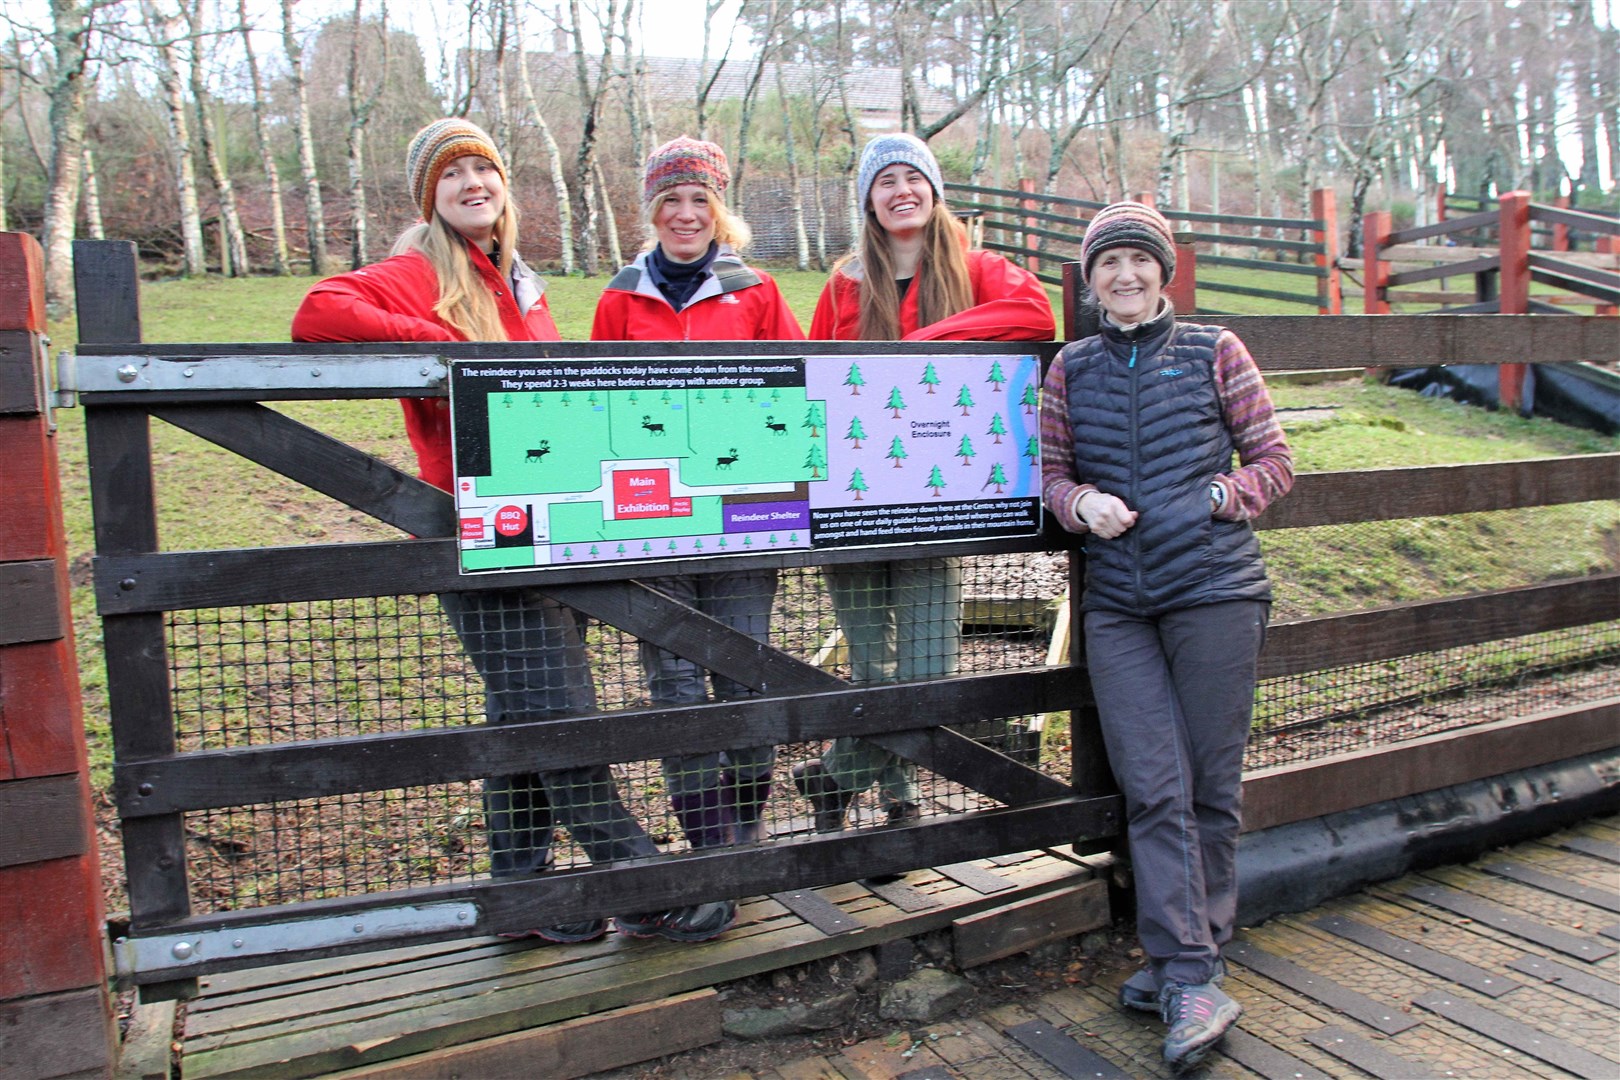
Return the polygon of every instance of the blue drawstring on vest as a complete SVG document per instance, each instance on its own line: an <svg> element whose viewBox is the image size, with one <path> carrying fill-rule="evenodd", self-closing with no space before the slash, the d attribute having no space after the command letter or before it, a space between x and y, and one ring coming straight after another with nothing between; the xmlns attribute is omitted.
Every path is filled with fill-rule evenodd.
<svg viewBox="0 0 1620 1080"><path fill-rule="evenodd" d="M1128 368L1134 368L1137 358L1137 344L1133 342Z"/></svg>

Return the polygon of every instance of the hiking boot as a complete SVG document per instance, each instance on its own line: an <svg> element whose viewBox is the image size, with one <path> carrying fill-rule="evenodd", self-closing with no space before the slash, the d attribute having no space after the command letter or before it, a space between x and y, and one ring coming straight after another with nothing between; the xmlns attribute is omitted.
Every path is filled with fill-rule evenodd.
<svg viewBox="0 0 1620 1080"><path fill-rule="evenodd" d="M657 936L659 927L665 914L664 912L650 912L634 915L621 915L614 918L615 927L619 933L635 938L647 939Z"/></svg>
<svg viewBox="0 0 1620 1080"><path fill-rule="evenodd" d="M1133 974L1120 988L1117 1001L1123 1008L1152 1013L1160 1013L1158 984L1151 968L1144 967ZM1209 981L1216 986L1222 985L1226 976L1225 959L1218 956Z"/></svg>
<svg viewBox="0 0 1620 1080"><path fill-rule="evenodd" d="M538 938L549 943L569 944L593 941L605 936L608 928L604 919L589 919L576 922L532 929L527 931L504 933L498 936L508 939Z"/></svg>
<svg viewBox="0 0 1620 1080"><path fill-rule="evenodd" d="M702 942L718 936L731 927L736 915L736 904L732 900L680 907L660 912L615 917L615 924L620 933L632 937L644 939L658 937L680 942Z"/></svg>
<svg viewBox="0 0 1620 1080"><path fill-rule="evenodd" d="M817 832L827 833L842 831L846 810L856 794L843 790L825 770L820 759L813 759L794 766L791 772L793 783L803 797L810 803L814 813L814 826Z"/></svg>
<svg viewBox="0 0 1620 1080"><path fill-rule="evenodd" d="M885 809L887 825L892 826L902 825L916 822L921 820L923 815L920 806L914 802L896 802L888 805Z"/></svg>
<svg viewBox="0 0 1620 1080"><path fill-rule="evenodd" d="M1178 1074L1196 1067L1242 1014L1242 1007L1211 982L1193 985L1168 982L1160 992L1161 1017L1169 1027L1163 1046L1163 1057L1172 1070Z"/></svg>
<svg viewBox="0 0 1620 1080"><path fill-rule="evenodd" d="M656 931L658 935L668 940L679 942L703 942L717 937L730 928L736 918L737 908L735 902L729 900L688 906L673 909L665 913Z"/></svg>

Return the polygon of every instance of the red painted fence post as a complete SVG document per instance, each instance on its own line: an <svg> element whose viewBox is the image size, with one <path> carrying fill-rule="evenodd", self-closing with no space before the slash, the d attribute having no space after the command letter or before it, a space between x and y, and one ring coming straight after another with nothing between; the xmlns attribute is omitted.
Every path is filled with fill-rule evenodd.
<svg viewBox="0 0 1620 1080"><path fill-rule="evenodd" d="M1032 273L1040 273L1040 260L1038 255L1028 253L1025 257L1025 267ZM1027 195L1033 196L1035 189L1034 178L1020 178L1018 182L1019 190ZM1023 235L1023 247L1032 252L1039 248L1039 239L1026 231ZM1033 211L1037 209L1037 202L1032 198L1026 198L1020 201L1020 208L1025 211ZM1038 221L1032 217L1025 217L1022 222L1026 230L1038 227Z"/></svg>
<svg viewBox="0 0 1620 1080"><path fill-rule="evenodd" d="M1620 236L1610 235L1597 236L1594 242L1595 250L1600 253L1607 254L1613 254L1620 253ZM1620 306L1609 304L1599 304L1594 307L1594 315L1615 315L1620 314Z"/></svg>
<svg viewBox="0 0 1620 1080"><path fill-rule="evenodd" d="M43 254L37 242L25 233L0 233L0 460L5 461L7 509L0 517L0 592L6 599L0 622L0 1046L0 1074L19 1077L110 1076L117 1059L117 1033L106 983L104 916L74 642L58 466L45 383Z"/></svg>
<svg viewBox="0 0 1620 1080"><path fill-rule="evenodd" d="M1529 312L1530 277L1529 257L1531 248L1530 192L1514 191L1501 196L1499 202L1499 312L1503 314L1525 314ZM1502 408L1521 411L1523 403L1523 386L1527 368L1523 362L1499 365L1499 400Z"/></svg>
<svg viewBox="0 0 1620 1080"><path fill-rule="evenodd" d="M1189 233L1179 232L1173 235L1176 243L1176 265L1174 278L1163 291L1179 316L1192 316L1196 311L1196 246Z"/></svg>
<svg viewBox="0 0 1620 1080"><path fill-rule="evenodd" d="M1390 314L1387 292L1390 264L1382 258L1383 249L1388 246L1388 238L1392 231L1392 214L1388 211L1371 211L1363 217L1363 262L1364 314Z"/></svg>
<svg viewBox="0 0 1620 1080"><path fill-rule="evenodd" d="M1314 262L1325 274L1317 279L1318 314L1343 315L1342 285L1338 260L1340 250L1335 191L1329 187L1312 190L1312 218L1322 222L1322 229L1313 233L1312 240L1320 248Z"/></svg>

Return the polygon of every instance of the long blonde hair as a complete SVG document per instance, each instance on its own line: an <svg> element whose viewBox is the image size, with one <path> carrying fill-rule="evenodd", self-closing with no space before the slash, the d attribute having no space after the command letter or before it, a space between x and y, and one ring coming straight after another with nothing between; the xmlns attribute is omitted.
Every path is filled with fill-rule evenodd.
<svg viewBox="0 0 1620 1080"><path fill-rule="evenodd" d="M714 222L715 240L739 253L751 243L752 236L750 227L728 207L722 195L705 185ZM643 218L646 234L643 251L651 251L658 243L657 229L654 223L662 204L674 195L674 188L669 188L659 193L645 208Z"/></svg>
<svg viewBox="0 0 1620 1080"><path fill-rule="evenodd" d="M468 241L446 223L436 209L429 222L415 224L403 231L395 242L391 254L399 254L413 250L420 251L433 267L439 284L439 297L433 309L435 315L470 341L504 341L509 339L491 291L475 271L467 249ZM493 231L498 253L497 267L503 279L510 278L518 242L518 211L509 194Z"/></svg>
<svg viewBox="0 0 1620 1080"><path fill-rule="evenodd" d="M966 232L937 194L929 218L924 227L924 241L910 289L918 295L918 327L928 326L974 305L966 254ZM903 336L899 314L901 299L895 276L895 262L890 235L878 222L869 202L858 248L861 270L859 340L897 340Z"/></svg>

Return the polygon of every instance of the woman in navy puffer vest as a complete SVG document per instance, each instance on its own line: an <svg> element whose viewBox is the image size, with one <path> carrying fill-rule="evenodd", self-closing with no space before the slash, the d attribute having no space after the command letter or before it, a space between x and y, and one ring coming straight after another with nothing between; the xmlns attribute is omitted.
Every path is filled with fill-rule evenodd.
<svg viewBox="0 0 1620 1080"><path fill-rule="evenodd" d="M1124 794L1137 895L1138 932L1148 965L1125 983L1119 999L1128 1007L1160 1012L1169 1027L1163 1056L1178 1071L1196 1066L1243 1011L1224 991L1220 949L1231 938L1236 912L1235 852L1240 828L1241 770L1271 593L1250 520L1292 486L1292 458L1257 367L1238 337L1223 327L1178 323L1162 291L1175 272L1175 249L1167 221L1150 207L1127 201L1100 211L1085 235L1080 260L1088 289L1104 314L1101 333L1065 347L1050 367L1043 389L1041 433L1044 502L1067 530L1087 535L1084 610L1087 661L1112 770Z"/></svg>

